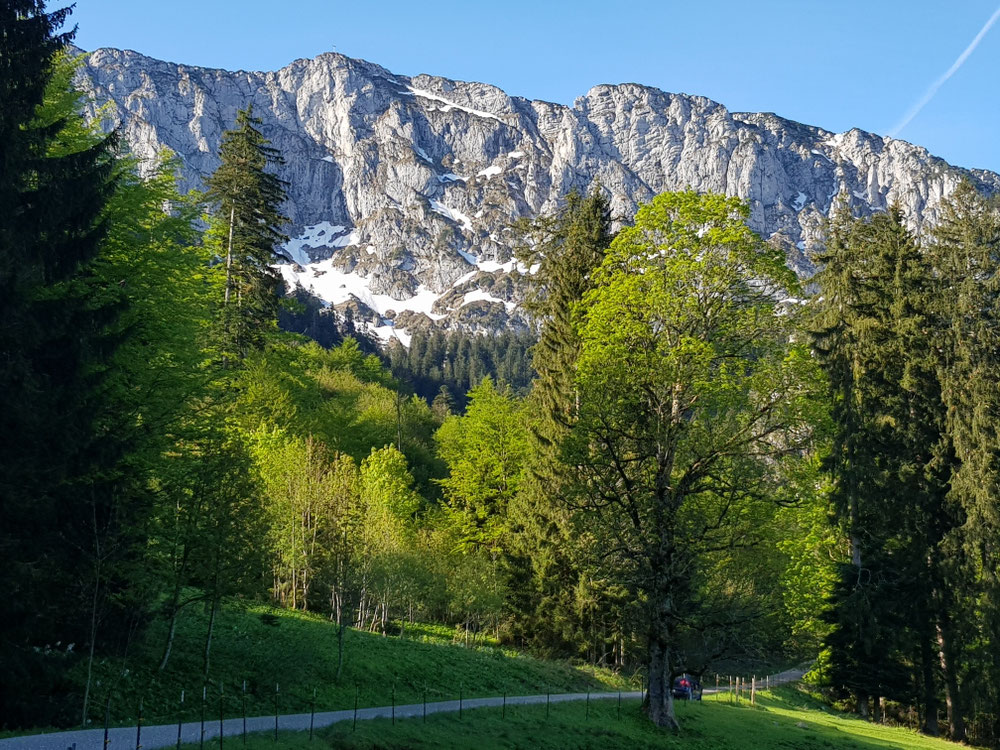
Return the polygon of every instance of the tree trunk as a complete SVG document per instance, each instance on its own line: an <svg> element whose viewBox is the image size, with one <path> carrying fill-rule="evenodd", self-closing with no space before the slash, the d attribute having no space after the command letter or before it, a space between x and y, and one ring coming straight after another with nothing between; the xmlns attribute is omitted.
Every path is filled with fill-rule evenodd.
<svg viewBox="0 0 1000 750"><path fill-rule="evenodd" d="M91 493L92 528L94 539L94 581L91 608L87 668L86 680L82 706L82 726L86 726L93 671L93 665L98 624L98 609L100 597L102 570L102 552L101 539L97 517L96 503L93 487Z"/></svg>
<svg viewBox="0 0 1000 750"><path fill-rule="evenodd" d="M869 718L870 712L870 700L868 694L859 690L856 694L857 708L859 716L866 720Z"/></svg>
<svg viewBox="0 0 1000 750"><path fill-rule="evenodd" d="M939 732L938 719L938 703L937 692L934 679L934 662L931 638L925 613L921 613L924 618L921 629L920 648L921 674L924 709L924 719L921 729L923 733L933 736L938 736Z"/></svg>
<svg viewBox="0 0 1000 750"><path fill-rule="evenodd" d="M158 671L163 671L167 666L175 636L178 613L177 601L174 600L171 607L171 613L167 636L162 656L158 667Z"/></svg>
<svg viewBox="0 0 1000 750"><path fill-rule="evenodd" d="M673 624L671 620L673 592L665 574L670 568L670 553L661 553L653 569L658 570L651 594L651 617L649 639L648 711L650 719L657 726L667 728L676 733L680 728L675 715L672 691L672 657L671 646L673 631Z"/></svg>
<svg viewBox="0 0 1000 750"><path fill-rule="evenodd" d="M942 613L937 628L937 635L941 668L945 678L945 692L947 716L951 739L956 742L964 742L966 735L963 711L960 700L960 695L956 670L950 618L946 608Z"/></svg>
<svg viewBox="0 0 1000 750"><path fill-rule="evenodd" d="M344 608L342 605L339 609L340 613L338 616L338 659L335 680L338 684L341 678L344 659L344 640L346 627L343 620Z"/></svg>
<svg viewBox="0 0 1000 750"><path fill-rule="evenodd" d="M652 722L657 726L667 728L674 732L679 731L679 725L676 718L673 704L671 670L669 664L669 648L662 638L662 633L654 632L650 635L649 652L649 674L647 698L648 706L648 714Z"/></svg>
<svg viewBox="0 0 1000 750"><path fill-rule="evenodd" d="M231 206L231 212L229 228L228 243L226 263L226 278L224 294L224 303L228 305L230 298L232 282L232 275L231 271L232 265L232 254L235 216L235 206Z"/></svg>
<svg viewBox="0 0 1000 750"><path fill-rule="evenodd" d="M86 681L82 709L82 726L86 726L92 680L96 635L98 624L98 606L100 589L101 569L99 558L95 567L95 576L90 617L90 627L88 653Z"/></svg>
<svg viewBox="0 0 1000 750"><path fill-rule="evenodd" d="M208 678L210 661L210 652L216 615L218 604L218 596L213 596L212 601L203 658L204 659L203 680L207 682Z"/></svg>

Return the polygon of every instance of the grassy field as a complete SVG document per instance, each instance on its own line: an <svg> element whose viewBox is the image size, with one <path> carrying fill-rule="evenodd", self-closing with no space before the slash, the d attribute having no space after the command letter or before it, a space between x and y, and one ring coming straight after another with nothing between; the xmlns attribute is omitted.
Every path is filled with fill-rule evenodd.
<svg viewBox="0 0 1000 750"><path fill-rule="evenodd" d="M238 716L242 710L242 686L245 679L248 715L265 715L274 712L275 685L279 684L278 703L280 713L308 712L314 699L317 711L352 708L357 693L360 707L390 705L394 689L397 703L420 702L425 687L429 701L455 699L461 690L465 697L583 691L637 687L611 671L537 660L483 641L473 649L453 642L455 631L438 625L407 626L402 638L348 630L345 637L345 654L342 678L337 682L337 628L323 617L260 606L245 608L227 607L217 619L207 693L206 715L218 718L220 705L227 716ZM92 703L92 726L101 725L106 697L111 694L111 720L114 725L134 724L141 697L145 725L198 719L202 702L202 654L207 619L203 611L192 609L182 616L169 665L163 673L156 670L165 634L164 624L154 624L135 648L124 671L121 662L109 661L98 664ZM182 689L185 693L184 705L179 704Z"/></svg>
<svg viewBox="0 0 1000 750"><path fill-rule="evenodd" d="M407 626L404 639L348 630L342 678L336 681L337 629L325 618L261 606L227 607L217 620L205 714L216 721L221 707L227 717L241 714L243 679L247 683L246 701L249 716L274 713L274 685L279 683L278 706L280 713L307 712L314 703L317 711L352 708L357 694L360 707L420 702L426 688L428 701L485 696L634 689L638 684L611 672L536 660L482 639L478 648L464 648L453 629L431 625ZM327 748L529 748L533 750L587 748L681 748L693 750L716 748L811 750L942 749L958 746L904 729L878 726L838 713L803 692L789 687L758 694L757 705L733 704L727 696L707 696L703 703L679 703L678 711L683 733L676 737L653 728L643 716L637 701L626 701L619 712L615 701L592 701L589 711L583 703L553 703L547 716L545 706L508 706L505 716L493 708L429 716L427 720L361 721L354 732L348 723L317 731L311 743L307 733L282 733L277 744L269 734L249 737L250 750L286 750L294 747ZM197 720L202 712L201 671L206 615L193 609L181 620L169 668L161 673L156 669L165 633L163 624L154 624L134 650L125 670L120 662L99 663L95 682L92 726L102 724L104 701L110 693L112 724L134 724L141 697L145 725Z"/></svg>
<svg viewBox="0 0 1000 750"><path fill-rule="evenodd" d="M625 702L619 715L615 701L592 701L589 711L582 703L553 704L547 718L545 706L508 706L505 717L495 708L466 711L461 719L455 714L428 716L426 723L419 719L391 722L384 720L360 722L354 732L349 723L319 731L311 743L307 733L283 733L276 744L270 735L250 736L248 750L290 750L294 748L352 748L356 749L449 748L558 750L660 748L692 750L726 749L759 750L958 750L959 745L923 736L906 729L878 726L833 711L792 688L783 688L758 696L757 706L731 704L726 697L707 697L703 703L681 703L677 708L683 731L676 737L652 727L642 714L637 701Z"/></svg>

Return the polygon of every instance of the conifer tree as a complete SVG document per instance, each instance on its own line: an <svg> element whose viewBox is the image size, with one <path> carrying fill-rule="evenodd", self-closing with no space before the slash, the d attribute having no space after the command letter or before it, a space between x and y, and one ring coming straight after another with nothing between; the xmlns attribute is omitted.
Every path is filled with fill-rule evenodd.
<svg viewBox="0 0 1000 750"><path fill-rule="evenodd" d="M217 240L225 250L225 277L221 343L224 359L242 360L252 350L262 348L265 332L273 327L277 316L279 279L272 266L275 260L275 246L287 239L280 229L288 220L279 212L286 197L286 183L268 170L285 163L280 154L263 135L260 129L262 121L253 115L252 105L237 113L236 128L224 132L219 153L221 164L206 182L209 198L216 206L213 229Z"/></svg>
<svg viewBox="0 0 1000 750"><path fill-rule="evenodd" d="M0 222L0 426L0 556L4 561L0 577L7 600L0 628L0 662L6 666L0 694L0 713L8 727L29 722L59 723L67 720L60 671L43 647L56 641L85 643L89 632L79 612L90 610L88 593L93 590L89 552L95 529L111 529L111 545L122 520L117 517L116 477L127 437L118 432L108 400L106 364L124 334L118 322L123 298L113 289L101 289L91 270L106 233L105 209L115 187L115 138L86 134L67 98L66 78L52 81L61 49L73 35L59 32L69 10L48 12L40 0L15 0L0 5Z"/></svg>
<svg viewBox="0 0 1000 750"><path fill-rule="evenodd" d="M893 206L888 213L853 221L841 214L835 217L827 252L819 259L826 265L817 278L821 293L814 299L813 338L816 351L829 376L834 407L836 441L828 464L834 479L833 497L839 522L851 541L851 564L843 566L831 614L835 626L830 638L833 684L854 691L861 714L882 696L901 701L916 701L923 709L925 733L937 734L939 639L954 598L946 583L946 562L941 545L961 520L946 499L955 464L938 377L940 365L934 332L934 277L926 256L904 224L900 210Z"/></svg>
<svg viewBox="0 0 1000 750"><path fill-rule="evenodd" d="M964 713L971 708L989 724L987 735L1000 740L1000 716L995 708L1000 698L1000 557L996 542L1000 537L1000 410L1000 292L1000 206L976 192L972 185L963 182L945 205L942 222L934 231L929 250L935 282L935 344L941 358L939 367L942 395L947 415L947 432L953 444L957 465L952 478L949 497L965 521L947 537L945 549L955 558L946 590L953 605L943 605L942 652L952 739L964 739ZM963 696L959 682L961 673L967 672L969 687ZM967 641L978 646L963 649L958 638L964 631ZM975 698L979 711L967 705L964 697ZM959 663L964 651L971 664Z"/></svg>
<svg viewBox="0 0 1000 750"><path fill-rule="evenodd" d="M529 584L521 587L520 626L535 647L575 657L579 642L592 643L589 632L580 639L582 611L575 600L583 574L574 558L570 542L570 514L564 502L567 486L575 480L559 457L560 444L572 424L577 406L573 381L580 344L575 322L583 296L591 287L591 274L600 264L613 236L608 201L599 187L586 196L571 191L560 213L524 225L526 245L519 253L521 262L528 266L538 265L526 307L540 323L539 339L532 351L532 364L537 374L532 386L531 400L538 417L531 425L535 459L532 465L533 476L519 499L519 532L516 542L514 567Z"/></svg>
<svg viewBox="0 0 1000 750"><path fill-rule="evenodd" d="M538 376L533 386L549 419L556 425L565 427L572 423L575 401L572 384L573 372L580 345L574 324L577 307L591 285L590 274L601 262L612 238L608 200L598 187L586 198L573 191L567 197L565 207L557 216L537 222L530 229L530 245L521 252L523 263L539 266L534 278L533 294L526 307L541 323L540 338L533 351L533 364ZM555 435L539 435L543 442L551 442Z"/></svg>

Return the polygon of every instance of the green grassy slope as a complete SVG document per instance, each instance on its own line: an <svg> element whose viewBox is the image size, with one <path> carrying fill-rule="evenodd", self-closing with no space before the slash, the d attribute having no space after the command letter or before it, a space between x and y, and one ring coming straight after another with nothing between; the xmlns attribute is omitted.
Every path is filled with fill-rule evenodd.
<svg viewBox="0 0 1000 750"><path fill-rule="evenodd" d="M731 705L726 697L706 697L704 703L682 703L677 708L683 731L676 737L652 727L642 714L637 701L625 702L619 715L615 701L593 701L588 712L582 703L553 704L547 718L544 706L508 706L504 719L500 709L491 708L465 712L461 720L457 714L430 715L425 723L420 719L392 722L385 720L359 722L355 732L349 723L318 731L311 743L307 733L283 733L276 744L270 735L251 736L249 750L290 750L294 748L381 748L385 750L408 748L475 748L479 750L526 748L533 750L632 749L637 748L691 750L882 750L957 750L961 746L942 740L924 737L907 729L878 726L833 712L790 687L758 696L757 706Z"/></svg>
<svg viewBox="0 0 1000 750"><path fill-rule="evenodd" d="M419 702L426 687L428 701L456 699L461 688L464 697L582 691L630 687L625 680L611 672L542 661L494 646L471 648L451 643L451 631L439 626L408 627L402 639L352 630L346 632L344 665L341 679L337 682L337 627L322 617L259 606L243 609L227 606L217 619L207 691L206 715L218 719L221 687L222 711L228 716L240 715L243 683L246 679L248 715L273 714L275 683L279 685L278 703L281 714L308 711L315 695L316 711L352 708L357 689L360 707L389 705L395 688L396 703ZM203 649L207 617L200 608L183 612L170 661L164 673L156 671L167 627L156 622L133 650L124 673L120 662L109 661L98 664L91 711L92 726L102 723L105 702L110 691L112 724L134 724L141 697L145 725L198 719L201 710ZM182 689L186 692L183 711L179 703Z"/></svg>

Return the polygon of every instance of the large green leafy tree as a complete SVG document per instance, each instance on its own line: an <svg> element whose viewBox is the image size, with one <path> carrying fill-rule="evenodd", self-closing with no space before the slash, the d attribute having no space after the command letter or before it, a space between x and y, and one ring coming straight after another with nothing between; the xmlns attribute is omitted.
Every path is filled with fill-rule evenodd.
<svg viewBox="0 0 1000 750"><path fill-rule="evenodd" d="M102 289L91 268L106 235L106 206L115 189L114 137L82 137L75 112L65 107L66 93L53 79L59 50L72 36L57 33L68 11L47 12L42 1L18 0L0 5L0 206L0 375L0 556L5 561L0 575L7 601L0 629L0 660L7 670L0 693L0 710L4 723L18 725L37 719L50 723L65 720L58 681L63 665L53 645L86 643L91 630L80 613L92 611L91 551L98 531L113 548L133 509L119 502L120 461L128 437L110 404L106 364L124 334L119 318L123 298L113 289Z"/></svg>
<svg viewBox="0 0 1000 750"><path fill-rule="evenodd" d="M796 284L780 253L766 246L746 225L747 207L736 199L688 192L662 194L640 208L634 225L618 234L583 301L587 308L579 329L581 348L574 381L579 394L579 412L565 446L565 458L581 476L575 501L583 508L599 562L642 601L649 677L649 717L659 726L678 728L671 693L672 678L683 671L701 672L712 655L726 647L724 606L710 592L726 590L713 585L723 552L754 544L773 513L773 499L791 499L797 489L789 466L797 466L814 439L813 423L823 414L817 395L822 381L805 345L790 340L792 316L779 310L779 303ZM719 634L703 652L688 646L706 628Z"/></svg>
<svg viewBox="0 0 1000 750"><path fill-rule="evenodd" d="M484 378L481 384L469 392L469 405L464 416L452 415L447 417L435 436L439 454L449 467L449 477L437 481L442 486L449 512L457 532L459 546L464 549L483 547L500 549L506 542L508 506L517 493L524 475L527 453L527 433L522 413L506 389L498 389L489 378Z"/></svg>
<svg viewBox="0 0 1000 750"><path fill-rule="evenodd" d="M226 275L221 327L221 345L225 359L243 360L251 350L262 348L265 333L275 325L278 309L278 277L272 267L275 260L275 245L287 239L280 229L288 220L279 212L286 196L285 183L268 169L284 163L280 153L272 147L260 130L261 123L250 106L237 112L236 127L223 133L220 151L220 165L207 181L208 197L216 206L211 234L223 252Z"/></svg>

